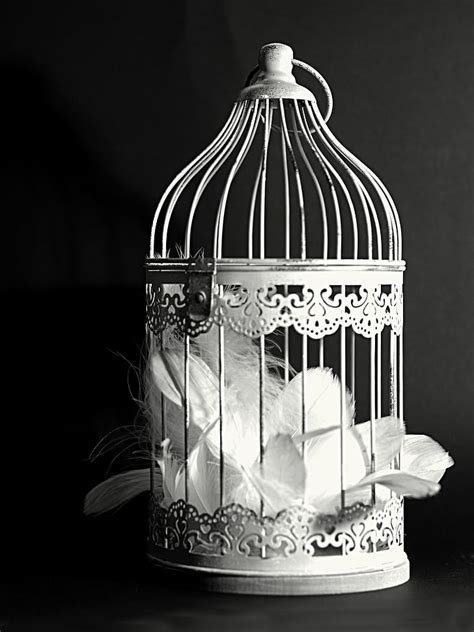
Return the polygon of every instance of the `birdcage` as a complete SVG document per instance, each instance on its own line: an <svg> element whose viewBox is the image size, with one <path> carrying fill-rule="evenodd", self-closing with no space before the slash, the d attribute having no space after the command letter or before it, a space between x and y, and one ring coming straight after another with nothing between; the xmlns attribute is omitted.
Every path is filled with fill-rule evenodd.
<svg viewBox="0 0 474 632"><path fill-rule="evenodd" d="M401 226L394 202L378 177L338 141L327 125L334 104L328 84L314 68L293 58L292 48L280 43L262 47L258 65L250 74L218 136L168 186L154 215L146 272L149 404L152 451L149 556L160 564L198 577L201 584L225 591L290 594L355 592L395 586L409 579L409 563L404 550L403 507L404 486L414 461L403 425L403 271ZM318 98L295 80L294 73L315 82ZM420 495L435 493L428 487Z"/></svg>

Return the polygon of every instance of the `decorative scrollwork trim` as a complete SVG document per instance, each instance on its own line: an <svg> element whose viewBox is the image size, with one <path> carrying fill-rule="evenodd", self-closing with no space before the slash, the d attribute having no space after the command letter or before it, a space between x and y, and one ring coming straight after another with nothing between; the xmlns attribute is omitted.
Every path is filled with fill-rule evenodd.
<svg viewBox="0 0 474 632"><path fill-rule="evenodd" d="M293 327L298 333L305 334L314 339L319 339L335 333L340 327L351 327L354 332L368 338L373 338L388 325L398 336L403 324L403 293L401 284L386 286L371 284L343 288L330 285L317 286L313 285L291 286L291 292L279 286L267 285L260 287L254 283L234 287L220 296L219 286L214 287L209 317L202 320L194 320L189 313L189 291L187 285L147 285L147 325L151 332L158 334L171 326L193 337L206 332L214 325L227 326L239 333L254 338L271 333L279 328Z"/></svg>
<svg viewBox="0 0 474 632"><path fill-rule="evenodd" d="M242 570L268 571L275 567L288 572L303 572L344 567L344 559L350 568L393 562L403 551L403 500L396 497L390 498L380 510L358 502L336 514L322 515L309 506L296 505L280 512L275 518L258 516L251 510L234 503L220 508L212 515L199 513L196 508L182 500L172 503L168 509L162 508L159 497L151 496L149 543L151 556L178 564L215 567Z"/></svg>

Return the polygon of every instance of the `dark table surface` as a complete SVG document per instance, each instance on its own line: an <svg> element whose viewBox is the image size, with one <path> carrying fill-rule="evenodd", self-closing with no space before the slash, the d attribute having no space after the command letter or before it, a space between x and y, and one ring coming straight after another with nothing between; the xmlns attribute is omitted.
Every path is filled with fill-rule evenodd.
<svg viewBox="0 0 474 632"><path fill-rule="evenodd" d="M311 597L266 597L208 593L178 583L174 577L140 562L136 568L101 576L86 573L49 575L39 573L7 582L2 591L1 632L14 632L18 630L51 631L63 630L80 631L110 630L140 632L186 630L263 632L321 630L463 630L474 631L474 559L470 554L457 553L434 558L412 560L412 578L407 584L394 588L370 593Z"/></svg>

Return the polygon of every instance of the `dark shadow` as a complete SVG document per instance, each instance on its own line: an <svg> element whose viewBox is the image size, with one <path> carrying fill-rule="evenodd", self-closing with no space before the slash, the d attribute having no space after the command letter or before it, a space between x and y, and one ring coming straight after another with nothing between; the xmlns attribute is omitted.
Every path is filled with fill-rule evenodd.
<svg viewBox="0 0 474 632"><path fill-rule="evenodd" d="M70 119L77 106L55 93L53 86L34 68L17 63L1 65L0 72L4 97L1 131L4 180L3 190L4 204L3 219L5 232L4 251L7 265L2 267L3 288L34 287L38 288L90 286L137 286L142 280L142 267L152 209L151 201L129 191L112 175L101 161L101 139L83 113L75 113L74 124Z"/></svg>

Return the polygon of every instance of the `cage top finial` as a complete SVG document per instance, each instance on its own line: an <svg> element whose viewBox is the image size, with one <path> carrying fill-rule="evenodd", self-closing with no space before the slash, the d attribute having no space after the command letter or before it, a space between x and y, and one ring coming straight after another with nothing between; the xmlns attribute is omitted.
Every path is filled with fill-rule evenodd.
<svg viewBox="0 0 474 632"><path fill-rule="evenodd" d="M292 72L294 62L292 47L281 43L270 43L261 47L259 54L259 64L252 72L248 79L246 87L240 93L239 100L270 98L298 99L315 101L314 95L306 88L298 84Z"/></svg>
<svg viewBox="0 0 474 632"><path fill-rule="evenodd" d="M261 47L259 54L259 66L261 70L265 74L267 78L274 77L274 78L292 83L297 83L292 73L293 50L290 46L278 43L271 43Z"/></svg>

